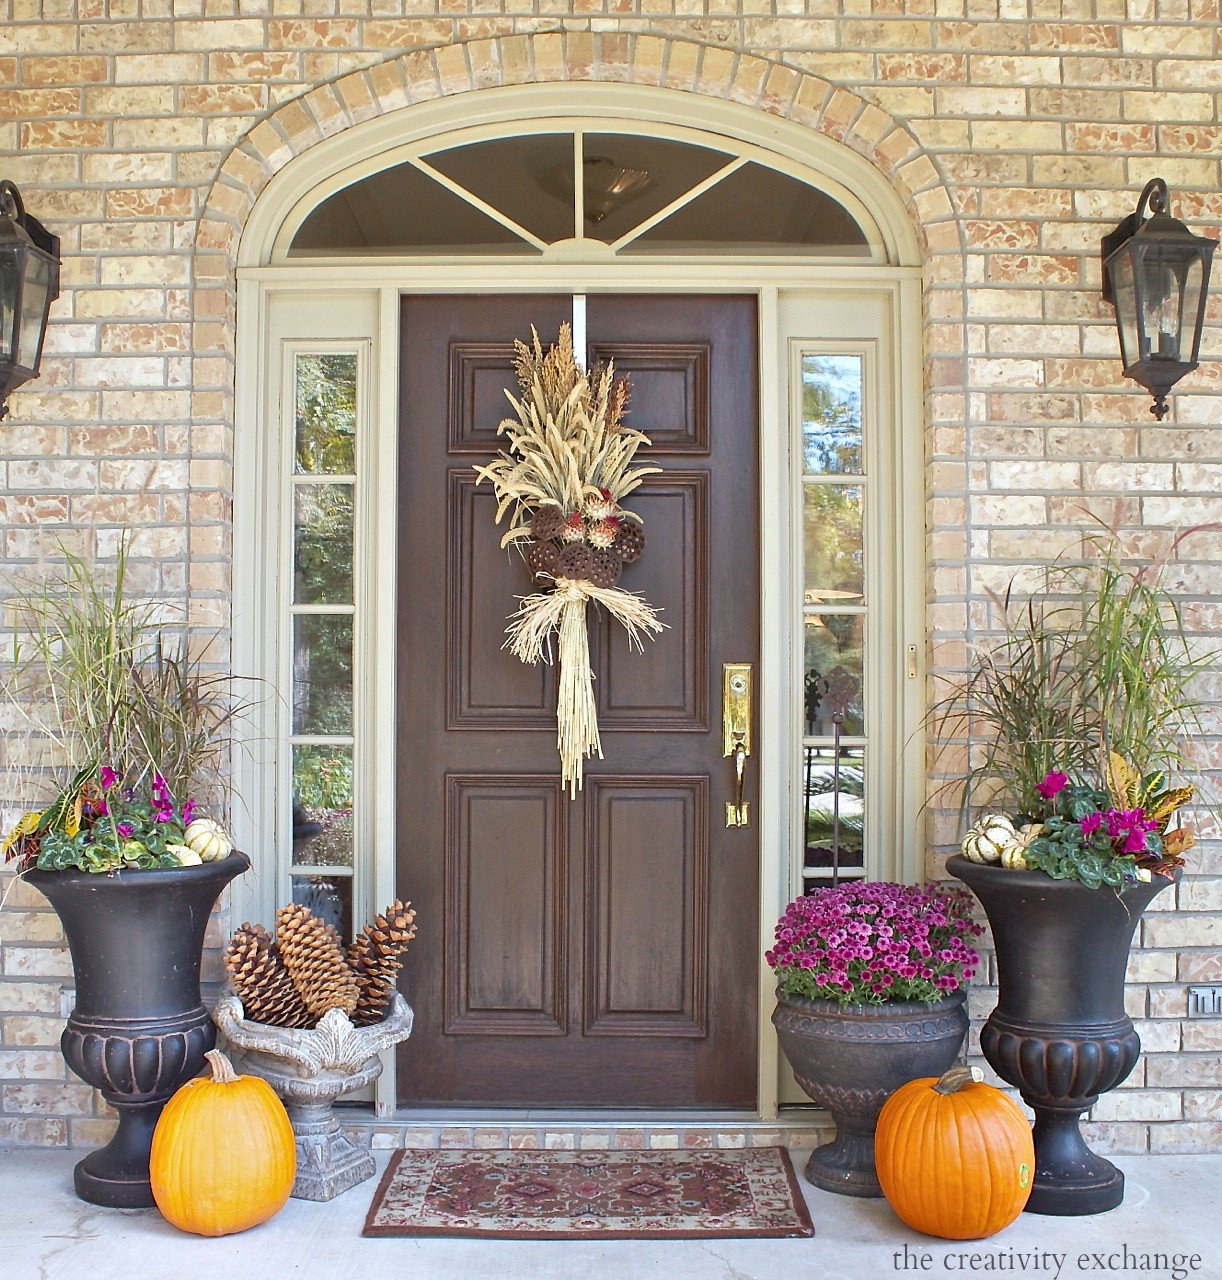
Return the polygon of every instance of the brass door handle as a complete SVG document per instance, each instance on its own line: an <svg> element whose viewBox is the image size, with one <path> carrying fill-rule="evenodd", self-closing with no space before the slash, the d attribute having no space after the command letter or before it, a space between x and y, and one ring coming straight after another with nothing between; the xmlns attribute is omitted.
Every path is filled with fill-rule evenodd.
<svg viewBox="0 0 1222 1280"><path fill-rule="evenodd" d="M747 827L750 820L749 805L744 799L745 771L746 759L751 753L752 668L750 664L728 663L723 665L723 755L733 758L735 771L735 799L726 803L726 827Z"/></svg>

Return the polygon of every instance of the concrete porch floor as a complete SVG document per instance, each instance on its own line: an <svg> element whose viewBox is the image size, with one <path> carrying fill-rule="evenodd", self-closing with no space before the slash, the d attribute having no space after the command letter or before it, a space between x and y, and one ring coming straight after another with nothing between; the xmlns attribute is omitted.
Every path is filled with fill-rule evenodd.
<svg viewBox="0 0 1222 1280"><path fill-rule="evenodd" d="M852 1200L804 1187L817 1235L801 1240L522 1242L438 1239L363 1239L359 1233L377 1181L371 1180L324 1205L294 1200L271 1222L240 1235L208 1240L176 1232L155 1210L107 1211L80 1202L72 1192L72 1169L81 1151L0 1149L0 1201L4 1206L0 1275L6 1280L129 1280L134 1275L155 1280L211 1280L215 1277L250 1276L281 1280L384 1280L426 1275L431 1280L589 1280L593 1278L691 1280L871 1280L895 1276L1026 1276L1041 1280L1073 1280L1088 1275L1115 1280L1218 1280L1222 1275L1222 1244L1217 1203L1222 1184L1222 1155L1117 1156L1128 1180L1125 1204L1109 1213L1085 1219L1024 1215L1007 1230L985 1242L945 1242L918 1235L901 1224L883 1201ZM794 1166L800 1169L807 1152L793 1151ZM379 1152L379 1172L390 1154Z"/></svg>

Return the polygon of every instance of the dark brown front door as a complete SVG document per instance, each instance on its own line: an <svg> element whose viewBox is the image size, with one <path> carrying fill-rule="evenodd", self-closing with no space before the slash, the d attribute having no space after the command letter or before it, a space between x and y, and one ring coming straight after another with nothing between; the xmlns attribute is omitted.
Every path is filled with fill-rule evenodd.
<svg viewBox="0 0 1222 1280"><path fill-rule="evenodd" d="M571 297L406 297L402 306L398 647L398 892L418 908L419 928L402 984L417 1021L398 1058L401 1103L750 1107L756 1098L759 851L756 761L746 767L752 826L726 829L733 769L722 753L722 664L759 661L757 322L753 297L590 296L588 303L589 358L614 363L632 382L629 423L652 437L647 460L664 468L629 500L645 521L647 548L620 583L660 607L668 629L637 654L601 611L590 610L591 656L605 759L588 761L583 790L572 800L561 786L556 745L554 667L526 667L502 649L506 618L531 585L520 555L500 550L491 486L475 486L473 468L499 450L496 426L509 410L503 388L513 387L512 342L536 327L547 344L572 312Z"/></svg>

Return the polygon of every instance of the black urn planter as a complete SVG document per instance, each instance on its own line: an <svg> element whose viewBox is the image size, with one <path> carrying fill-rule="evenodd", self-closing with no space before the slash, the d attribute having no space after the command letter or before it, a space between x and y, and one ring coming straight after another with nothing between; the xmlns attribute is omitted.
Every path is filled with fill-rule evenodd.
<svg viewBox="0 0 1222 1280"><path fill-rule="evenodd" d="M1088 1148L1079 1130L1080 1116L1131 1073L1140 1053L1140 1039L1124 1008L1125 971L1131 942L1142 912L1170 880L1155 876L1151 883L1128 886L1120 894L1109 888L1090 889L1075 880L1055 880L1040 872L1009 870L955 856L948 860L947 869L975 892L990 922L997 954L999 1001L981 1031L982 1054L1002 1079L1019 1088L1022 1098L1034 1111L1035 1176L1026 1212L1065 1216L1089 1215L1112 1209L1124 1200L1124 1174Z"/></svg>
<svg viewBox="0 0 1222 1280"><path fill-rule="evenodd" d="M60 917L72 956L77 1000L60 1041L69 1068L103 1095L119 1114L118 1128L109 1145L88 1154L75 1168L74 1185L80 1199L107 1207L136 1208L153 1206L148 1163L153 1131L162 1108L179 1086L202 1070L205 1053L215 1045L216 1029L200 995L200 967L204 934L213 905L227 883L250 867L248 857L236 852L222 860L191 867L149 871L124 870L109 874L29 871L24 878L47 897Z"/></svg>
<svg viewBox="0 0 1222 1280"><path fill-rule="evenodd" d="M874 1166L874 1137L878 1114L887 1098L905 1082L927 1076L940 1077L956 1060L968 1027L964 992L958 990L932 1005L917 1001L842 1006L838 1002L777 995L778 1005L771 1018L800 1088L830 1112L836 1125L835 1140L814 1150L806 1166L806 1179L823 1190L859 1197L882 1197Z"/></svg>

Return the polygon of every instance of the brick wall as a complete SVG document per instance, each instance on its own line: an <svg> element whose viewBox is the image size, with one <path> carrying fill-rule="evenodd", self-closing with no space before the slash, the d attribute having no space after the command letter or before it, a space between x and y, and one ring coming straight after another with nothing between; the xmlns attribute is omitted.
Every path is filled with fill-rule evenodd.
<svg viewBox="0 0 1222 1280"><path fill-rule="evenodd" d="M925 249L929 574L935 664L954 670L968 640L994 624L987 590L1079 543L1095 515L1120 524L1138 547L1159 552L1185 524L1222 520L1222 288L1217 288L1204 350L1213 360L1183 383L1167 422L1153 425L1146 397L1121 380L1111 314L1099 295L1098 236L1132 209L1144 181L1158 173L1172 184L1177 214L1215 237L1221 221L1218 0L656 0L575 0L570 7L478 0L5 0L0 6L0 175L18 181L30 210L64 238L63 294L56 306L42 378L14 398L0 430L0 533L8 566L30 562L54 544L111 546L119 525L145 527L139 570L147 589L182 603L200 626L226 625L228 612L236 244L254 199L283 164L325 136L416 101L500 84L565 80L635 81L744 102L841 140L872 160L903 197ZM1222 1023L1183 1021L1186 982L1222 980L1222 856L1216 839L1194 852L1194 872L1143 921L1127 999L1147 1049L1130 1082L1099 1104L1095 1132L1105 1146L1154 1151L1215 1147L1222 1132ZM92 1143L110 1126L89 1090L67 1076L58 1052L61 989L72 973L54 917L34 893L14 886L0 918L0 1142ZM1216 529L1181 543L1173 569L1201 634L1222 632L1217 568L1222 538ZM1216 781L1222 772L1218 717L1193 747ZM954 840L950 815L934 813L931 843L944 854ZM993 1001L984 987L972 994L977 1022ZM952 746L935 761L935 774L961 762Z"/></svg>

